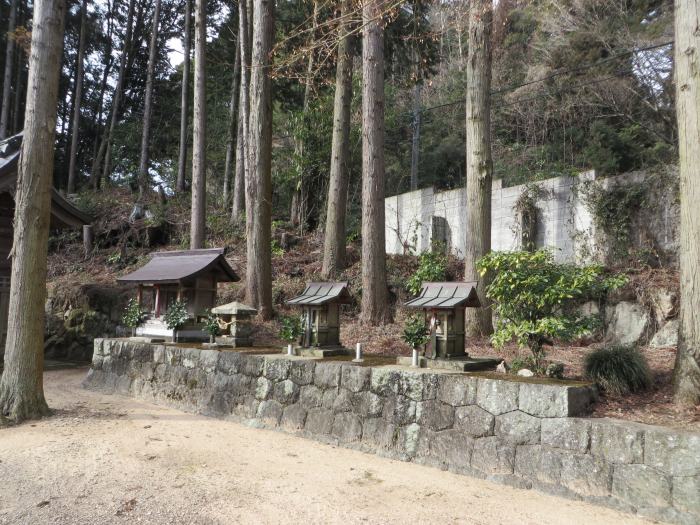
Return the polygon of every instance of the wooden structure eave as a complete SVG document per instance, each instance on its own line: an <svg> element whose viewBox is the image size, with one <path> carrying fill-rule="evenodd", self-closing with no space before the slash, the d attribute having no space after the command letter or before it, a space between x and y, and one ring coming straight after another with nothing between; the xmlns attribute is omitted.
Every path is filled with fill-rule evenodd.
<svg viewBox="0 0 700 525"><path fill-rule="evenodd" d="M0 142L0 193L8 193L13 194L17 183L17 171L21 152L22 132ZM59 193L53 186L51 192L51 229L76 228L92 223L92 217L80 210Z"/></svg>
<svg viewBox="0 0 700 525"><path fill-rule="evenodd" d="M223 249L215 249L186 250L155 253L149 262L145 265L131 273L117 279L117 282L144 285L183 285L194 280L201 275L216 272L217 282L236 282L241 280L225 259ZM172 262L177 258L177 263Z"/></svg>

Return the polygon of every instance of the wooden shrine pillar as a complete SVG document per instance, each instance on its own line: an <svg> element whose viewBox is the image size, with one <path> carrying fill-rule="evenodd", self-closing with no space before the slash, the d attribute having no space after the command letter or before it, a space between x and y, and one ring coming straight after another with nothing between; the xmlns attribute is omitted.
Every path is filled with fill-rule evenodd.
<svg viewBox="0 0 700 525"><path fill-rule="evenodd" d="M155 317L159 317L160 315L161 299L160 288L161 287L157 284L154 285L156 293L155 300Z"/></svg>
<svg viewBox="0 0 700 525"><path fill-rule="evenodd" d="M137 301L140 308L142 307L143 291L143 286L142 284L138 284L137 291Z"/></svg>

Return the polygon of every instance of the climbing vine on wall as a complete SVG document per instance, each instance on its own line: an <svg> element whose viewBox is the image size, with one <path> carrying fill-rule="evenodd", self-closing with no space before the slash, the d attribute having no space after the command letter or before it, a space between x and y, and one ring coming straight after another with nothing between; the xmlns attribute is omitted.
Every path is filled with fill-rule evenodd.
<svg viewBox="0 0 700 525"><path fill-rule="evenodd" d="M512 208L519 220L516 226L517 230L515 233L520 237L522 249L526 251L534 251L536 248L537 224L538 211L537 202L547 200L553 197L551 190L535 183L531 183L526 185Z"/></svg>
<svg viewBox="0 0 700 525"><path fill-rule="evenodd" d="M635 216L641 208L648 205L648 189L643 183L633 183L622 185L616 185L606 188L599 184L592 183L585 185L582 189L584 201L592 215L595 226L603 231L608 236L610 255L614 257L625 257L629 252L631 244L632 224Z"/></svg>

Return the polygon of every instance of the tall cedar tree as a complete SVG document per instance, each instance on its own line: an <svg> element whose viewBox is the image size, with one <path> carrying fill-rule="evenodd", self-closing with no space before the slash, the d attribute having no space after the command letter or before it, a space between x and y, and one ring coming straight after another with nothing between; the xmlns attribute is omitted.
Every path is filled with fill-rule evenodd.
<svg viewBox="0 0 700 525"><path fill-rule="evenodd" d="M184 192L185 188L185 176L187 159L189 104L189 90L190 68L191 42L191 10L192 0L185 0L185 13L183 43L183 71L181 93L181 106L180 137L178 163L178 172L176 182L176 192Z"/></svg>
<svg viewBox="0 0 700 525"><path fill-rule="evenodd" d="M240 81L240 46L238 43L238 36L237 34L234 56L234 68L230 93L228 132L224 170L223 201L225 205L229 203L229 197L231 182L232 168L237 149L236 148L238 121L238 89ZM236 181L234 180L232 185L235 191Z"/></svg>
<svg viewBox="0 0 700 525"><path fill-rule="evenodd" d="M384 57L384 33L382 15L385 8L385 0L365 0L362 6L363 24L362 69L363 74L362 101L362 282L361 321L366 324L377 325L390 321L387 286L385 240L385 215L384 206L385 184L384 139L385 132Z"/></svg>
<svg viewBox="0 0 700 525"><path fill-rule="evenodd" d="M299 231L303 234L308 226L309 212L309 194L310 176L303 162L305 145L303 137L295 141L295 155L300 161L298 162L299 168L297 184L291 200L290 218L292 223L299 226ZM315 48L314 44L318 27L319 7L319 1L313 0L312 27L309 35L307 64L302 111L302 126L307 126L307 115L311 101L315 59Z"/></svg>
<svg viewBox="0 0 700 525"><path fill-rule="evenodd" d="M12 0L10 10L7 33L4 35L6 39L5 60L2 97L0 104L0 141L8 136L10 105L11 85L14 45L13 33L15 29L16 23L19 0Z"/></svg>
<svg viewBox="0 0 700 525"><path fill-rule="evenodd" d="M467 201L465 223L466 236L464 280L470 282L479 281L477 289L482 308L476 309L468 309L465 330L470 336L489 335L492 331L491 310L486 305L485 288L487 284L487 275L480 278L477 268L477 261L491 250L491 193L493 166L491 153L490 126L491 45L492 13L492 0L471 0L469 15L469 39L466 72L467 85L466 90L466 189Z"/></svg>
<svg viewBox="0 0 700 525"><path fill-rule="evenodd" d="M674 374L674 398L678 404L700 405L700 312L697 307L700 303L700 208L697 204L700 200L700 112L700 35L697 29L700 25L700 0L683 0L675 2L675 58L676 80L676 106L678 125L680 182L680 213L681 217L680 232L680 330Z"/></svg>
<svg viewBox="0 0 700 525"><path fill-rule="evenodd" d="M206 6L207 0L195 0L195 69L194 73L193 152L190 249L197 249L204 248L206 237L206 66L205 61L206 39Z"/></svg>
<svg viewBox="0 0 700 525"><path fill-rule="evenodd" d="M138 179L139 196L143 196L146 188L149 183L149 168L150 160L149 156L150 136L152 124L153 96L153 88L155 72L155 63L157 59L158 34L160 17L161 0L155 0L155 5L153 15L147 72L147 76L144 100L144 110L140 158L139 164Z"/></svg>
<svg viewBox="0 0 700 525"><path fill-rule="evenodd" d="M252 12L251 7L253 3L242 0L239 3L239 42L241 60L240 65L240 80L238 126L237 135L234 193L232 209L232 222L238 223L242 221L244 212L249 208L247 186L248 185L250 161L248 157L249 149L250 82L251 50L252 30L251 32Z"/></svg>
<svg viewBox="0 0 700 525"><path fill-rule="evenodd" d="M334 113L329 182L322 271L323 278L329 278L339 273L345 267L346 251L346 215L349 169L350 131L350 118L352 95L352 71L353 67L349 18L352 10L351 0L343 0L341 8L341 19L338 29L339 42L336 69L336 79L334 103Z"/></svg>
<svg viewBox="0 0 700 525"><path fill-rule="evenodd" d="M271 227L272 184L271 179L272 144L272 110L271 55L274 37L274 0L255 0L253 11L253 27L250 92L249 139L249 152L248 159L250 163L246 189L248 199L246 219L247 249L247 299L254 304L263 319L269 319L272 315Z"/></svg>
<svg viewBox="0 0 700 525"><path fill-rule="evenodd" d="M84 59L86 42L87 24L87 0L82 0L81 7L79 46L78 52L76 73L74 110L73 117L74 124L71 137L68 175L67 186L67 193L74 193L76 185L76 180L77 160L80 131L80 119L84 73Z"/></svg>
<svg viewBox="0 0 700 525"><path fill-rule="evenodd" d="M117 119L119 114L120 103L125 82L127 63L127 58L130 52L133 34L133 24L135 8L135 0L129 0L127 19L125 29L125 34L120 55L120 62L116 85L113 93L109 121L105 126L104 133L100 143L97 155L92 165L91 174L91 181L93 188L98 189L100 182L102 172L104 180L108 180L111 174L110 170L111 156L111 144ZM104 155L104 165L101 160Z"/></svg>
<svg viewBox="0 0 700 525"><path fill-rule="evenodd" d="M33 26L24 125L24 132L15 198L14 234L12 254L11 284L4 370L0 382L0 415L16 421L40 417L49 413L43 391L43 360L44 306L46 294L47 259L54 157L46 152L53 152L56 129L59 75L61 64L65 0L34 0Z"/></svg>

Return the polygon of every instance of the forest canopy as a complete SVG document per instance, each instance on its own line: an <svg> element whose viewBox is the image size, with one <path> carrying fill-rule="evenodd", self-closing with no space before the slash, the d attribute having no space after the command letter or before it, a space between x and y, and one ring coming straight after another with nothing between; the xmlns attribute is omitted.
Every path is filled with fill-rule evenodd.
<svg viewBox="0 0 700 525"><path fill-rule="evenodd" d="M493 26L492 121L494 176L511 185L591 168L606 176L674 161L677 145L672 86L672 5L665 1L502 0L495 5ZM387 195L411 190L412 161L417 187L457 188L465 183L464 97L467 19L465 2L431 2L415 0L394 4L385 12L385 82L386 104L385 145ZM313 229L323 221L330 157L339 6L336 2L278 2L273 57L273 208L277 217L285 220L302 177L308 185L308 225ZM87 188L105 163L99 148L110 119L123 48L127 67L110 149L108 184L136 188L154 1L135 0L130 39L126 46L128 1L107 0L87 4L86 43L77 153L77 189ZM185 1L162 0L156 52L148 171L152 188L159 184L167 194L175 190L178 166ZM207 126L207 187L213 201L222 204L226 156L230 132L231 87L234 80L238 27L238 5L214 0L207 4L206 80ZM76 79L81 27L81 3L69 0L59 97L55 186L66 188L74 114ZM0 45L0 70L4 70L5 47L10 40L24 51L15 55L7 134L20 130L22 117L31 4L18 0L17 28ZM354 71L351 109L349 227L356 230L360 203L361 142L360 120L360 41L353 38ZM7 20L12 3L0 1L0 18ZM351 14L356 31L361 23L359 13Z"/></svg>

